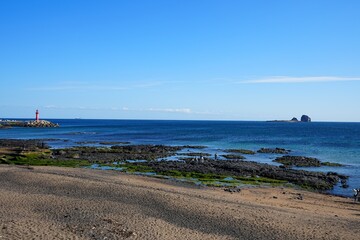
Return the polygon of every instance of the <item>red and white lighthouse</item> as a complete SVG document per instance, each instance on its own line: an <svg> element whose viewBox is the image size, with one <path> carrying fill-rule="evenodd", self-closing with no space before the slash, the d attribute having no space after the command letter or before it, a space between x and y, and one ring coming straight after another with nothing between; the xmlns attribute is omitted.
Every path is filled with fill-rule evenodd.
<svg viewBox="0 0 360 240"><path fill-rule="evenodd" d="M39 121L39 112L40 111L36 110L36 119L34 120Z"/></svg>

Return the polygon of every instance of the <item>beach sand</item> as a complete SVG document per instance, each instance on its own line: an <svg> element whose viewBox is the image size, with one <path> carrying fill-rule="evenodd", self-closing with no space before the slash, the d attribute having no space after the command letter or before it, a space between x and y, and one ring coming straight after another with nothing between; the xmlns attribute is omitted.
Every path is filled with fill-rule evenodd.
<svg viewBox="0 0 360 240"><path fill-rule="evenodd" d="M199 187L177 182L133 175L112 171L51 167L24 167L0 165L0 239L360 239L360 204L350 199L285 188L260 187L256 188L244 188L238 193L229 193L220 188Z"/></svg>

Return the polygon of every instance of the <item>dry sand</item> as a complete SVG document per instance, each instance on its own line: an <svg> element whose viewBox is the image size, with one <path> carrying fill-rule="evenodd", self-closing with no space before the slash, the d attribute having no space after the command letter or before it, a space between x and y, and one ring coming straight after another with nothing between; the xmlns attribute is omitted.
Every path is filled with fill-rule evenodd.
<svg viewBox="0 0 360 240"><path fill-rule="evenodd" d="M0 165L0 239L360 239L360 205L349 199L284 188L247 188L238 193L228 193L219 188L197 187L153 178L130 175L113 171L108 171L51 167L36 167L29 169L22 167ZM301 193L303 200L298 199Z"/></svg>

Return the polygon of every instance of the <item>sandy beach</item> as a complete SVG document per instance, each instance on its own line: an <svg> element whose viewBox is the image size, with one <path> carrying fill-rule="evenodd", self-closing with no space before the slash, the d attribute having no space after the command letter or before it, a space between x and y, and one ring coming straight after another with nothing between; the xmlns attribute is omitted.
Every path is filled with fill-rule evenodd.
<svg viewBox="0 0 360 240"><path fill-rule="evenodd" d="M350 199L285 188L244 188L238 193L225 192L222 188L198 187L191 185L148 177L136 176L118 172L73 168L47 167L25 167L0 165L0 239L358 239L360 235L360 204L354 202Z"/></svg>

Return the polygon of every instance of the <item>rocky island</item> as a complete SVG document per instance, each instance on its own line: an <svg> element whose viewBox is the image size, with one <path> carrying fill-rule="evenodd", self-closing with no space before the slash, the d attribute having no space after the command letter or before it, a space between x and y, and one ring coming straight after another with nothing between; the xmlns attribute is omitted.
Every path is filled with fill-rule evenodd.
<svg viewBox="0 0 360 240"><path fill-rule="evenodd" d="M294 117L290 120L270 120L266 122L310 122L311 122L311 118L307 115L303 115L302 114L301 119L300 121L295 117Z"/></svg>

